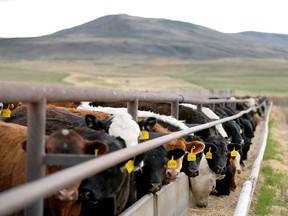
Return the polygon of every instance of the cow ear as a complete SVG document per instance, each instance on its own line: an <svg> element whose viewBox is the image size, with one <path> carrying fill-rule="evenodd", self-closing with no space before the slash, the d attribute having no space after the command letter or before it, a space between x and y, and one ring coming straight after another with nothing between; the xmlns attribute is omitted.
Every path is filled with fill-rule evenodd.
<svg viewBox="0 0 288 216"><path fill-rule="evenodd" d="M146 117L148 118L144 118L142 121L138 122L140 129L142 129L144 127L145 130L150 131L151 131L153 127L154 127L157 122L157 119L154 117Z"/></svg>
<svg viewBox="0 0 288 216"><path fill-rule="evenodd" d="M217 147L212 143L205 143L204 153L205 152L211 151L210 152L212 153L217 151Z"/></svg>
<svg viewBox="0 0 288 216"><path fill-rule="evenodd" d="M22 149L26 152L27 148L27 140L24 140L21 144ZM47 152L46 149L46 144L47 136L45 136L45 152Z"/></svg>
<svg viewBox="0 0 288 216"><path fill-rule="evenodd" d="M26 152L27 140L24 140L21 144L22 149Z"/></svg>
<svg viewBox="0 0 288 216"><path fill-rule="evenodd" d="M102 155L108 152L109 148L108 145L102 142L98 141L88 141L88 139L85 143L85 151L84 149L85 154L92 154L96 156L98 155Z"/></svg>
<svg viewBox="0 0 288 216"><path fill-rule="evenodd" d="M168 151L168 156L166 156L170 159L172 159L172 155L175 161L176 160L183 156L185 153L186 152L182 149L175 149Z"/></svg>
<svg viewBox="0 0 288 216"><path fill-rule="evenodd" d="M227 145L227 147L229 151L233 151L235 149L237 152L241 147L241 145L236 143L231 143Z"/></svg>
<svg viewBox="0 0 288 216"><path fill-rule="evenodd" d="M203 151L205 147L205 144L199 141L193 141L186 144L186 149L188 152L192 152L190 151L193 150L193 153L196 154L197 154Z"/></svg>
<svg viewBox="0 0 288 216"><path fill-rule="evenodd" d="M141 163L145 158L145 153L138 155L135 157L134 164L137 165Z"/></svg>
<svg viewBox="0 0 288 216"><path fill-rule="evenodd" d="M85 119L86 125L90 128L95 130L99 130L103 129L104 130L108 133L108 129L112 122L112 118L108 118L104 120L101 120L96 117L96 116L90 114L86 114L88 115L85 115Z"/></svg>
<svg viewBox="0 0 288 216"><path fill-rule="evenodd" d="M92 129L99 130L100 121L99 120L96 116L90 114L86 114L88 115L85 115L85 121L87 126Z"/></svg>

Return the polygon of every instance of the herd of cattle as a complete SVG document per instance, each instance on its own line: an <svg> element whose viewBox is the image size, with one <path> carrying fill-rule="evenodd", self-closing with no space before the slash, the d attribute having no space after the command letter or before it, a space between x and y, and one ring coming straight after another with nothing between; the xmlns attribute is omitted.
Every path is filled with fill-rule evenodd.
<svg viewBox="0 0 288 216"><path fill-rule="evenodd" d="M243 115L239 118L188 135L177 139L114 166L95 175L66 187L44 200L44 214L58 216L95 215L105 209L105 215L118 215L146 194L160 191L163 184L169 184L177 179L181 171L188 176L190 183L190 188L195 204L200 207L206 207L208 203L208 198L211 194L218 195L229 195L236 187L235 179L241 172L241 167L244 166L255 130L264 112L265 106ZM236 109L225 107L216 106L214 110L204 107L200 111L195 105L183 103L179 104L179 118L177 119L171 116L171 103L138 102L138 118L135 122L132 117L127 111L127 103L80 102L46 104L46 127L45 149L46 153L79 154L90 154L100 157L105 154L140 144L145 144L146 140L233 115L261 103L266 98L250 98L248 103L236 103ZM0 104L1 117L0 126L0 192L25 183L25 172L27 128L27 107L26 103L12 104ZM66 166L60 166L46 165L46 174L48 175L66 168ZM23 215L23 211L15 213L15 215Z"/></svg>

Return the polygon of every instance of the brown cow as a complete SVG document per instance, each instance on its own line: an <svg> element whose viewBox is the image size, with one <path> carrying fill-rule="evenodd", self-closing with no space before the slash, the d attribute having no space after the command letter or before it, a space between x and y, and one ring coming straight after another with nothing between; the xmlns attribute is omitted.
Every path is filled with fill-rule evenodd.
<svg viewBox="0 0 288 216"><path fill-rule="evenodd" d="M168 184L176 180L180 173L182 167L184 154L188 152L188 148L190 150L192 145L193 146L197 147L194 149L194 154L197 154L203 151L205 145L201 142L194 141L190 142L187 142L183 137L176 139L169 142L164 145L168 152L168 157L171 163L171 159L172 161L172 165L171 167L168 160L168 162L166 170L163 181L164 184ZM162 133L166 134L173 133L166 128L159 124L155 124L151 131L152 132ZM175 166L173 166L173 159L175 162Z"/></svg>
<svg viewBox="0 0 288 216"><path fill-rule="evenodd" d="M25 183L25 171L26 151L27 127L11 123L0 122L0 155L1 159L0 164L0 192ZM100 155L105 153L109 150L107 144L97 141L89 141L84 139L77 133L73 130L63 129L55 132L49 136L45 136L45 149L46 153L84 154L89 153L93 153L95 149L98 149L98 154ZM80 186L81 180L71 185L58 191L58 192L45 200L45 206L49 206L51 215L72 216L79 215L81 208L81 203L77 201L78 199L78 187ZM58 166L46 166L46 175L51 174L60 170L62 168ZM18 212L21 216L24 212Z"/></svg>

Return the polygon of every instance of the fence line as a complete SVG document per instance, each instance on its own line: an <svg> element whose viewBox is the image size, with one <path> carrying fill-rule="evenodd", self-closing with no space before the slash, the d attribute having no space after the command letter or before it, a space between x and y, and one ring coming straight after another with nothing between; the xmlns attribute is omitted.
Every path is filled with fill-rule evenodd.
<svg viewBox="0 0 288 216"><path fill-rule="evenodd" d="M268 132L269 126L268 128L269 119L271 111L273 104L273 102L271 102L266 116L265 118L264 131L264 135L262 138L261 143L261 147L257 157L254 162L249 180L245 182L244 182L242 190L235 210L234 215L235 216L244 216L248 215L249 210L251 202L255 188L257 181L261 164L265 150L267 142Z"/></svg>
<svg viewBox="0 0 288 216"><path fill-rule="evenodd" d="M1 102L9 103L18 102L39 102L42 98L46 98L47 102L66 101L90 101L115 102L123 101L130 102L137 100L139 101L162 102L181 102L199 104L224 103L231 103L244 102L248 100L246 100L208 99L202 99L197 97L193 97L185 96L181 94L175 94L159 92L149 92L133 91L111 90L106 90L91 88L69 87L50 86L42 85L31 84L7 83L1 83L1 89L0 94Z"/></svg>
<svg viewBox="0 0 288 216"><path fill-rule="evenodd" d="M236 115L211 122L171 134L145 142L146 144L120 150L88 161L38 180L37 179L43 176L44 163L38 163L33 168L33 162L32 157L37 157L41 161L46 158L43 148L38 148L39 142L43 144L45 132L43 128L45 124L45 106L46 102L65 101L126 101L131 104L130 108L135 114L135 109L138 105L138 101L165 102L172 102L172 109L178 108L179 102L193 103L201 107L203 104L208 105L217 103L221 105L247 101L245 100L224 100L219 99L209 100L204 100L192 98L185 98L181 95L174 95L162 93L144 92L131 92L108 90L101 90L90 88L70 88L20 84L9 84L5 83L1 85L0 97L2 102L6 103L17 102L28 102L28 113L37 113L39 118L32 118L32 115L28 115L27 171L27 176L29 180L33 181L1 193L0 198L0 215L12 213L25 207L31 205L26 211L26 215L43 215L43 201L38 200L53 194L66 185L93 175L121 162L172 140L200 130L205 129L230 120L237 118L246 113L250 112L253 108L240 112ZM36 127L40 128L36 134L35 131Z"/></svg>

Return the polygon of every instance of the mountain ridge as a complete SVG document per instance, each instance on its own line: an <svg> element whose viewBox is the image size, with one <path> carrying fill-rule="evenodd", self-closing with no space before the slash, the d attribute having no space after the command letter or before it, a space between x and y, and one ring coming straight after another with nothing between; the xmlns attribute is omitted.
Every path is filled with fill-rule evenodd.
<svg viewBox="0 0 288 216"><path fill-rule="evenodd" d="M203 60L226 58L287 58L288 48L288 35L255 32L223 33L195 24L179 21L157 18L144 18L132 16L125 14L119 14L117 15L108 15L74 27L58 31L52 34L39 37L27 38L0 38L0 59L30 59L67 60L79 59L80 60L89 60L107 56L134 56L164 58L173 58Z"/></svg>

